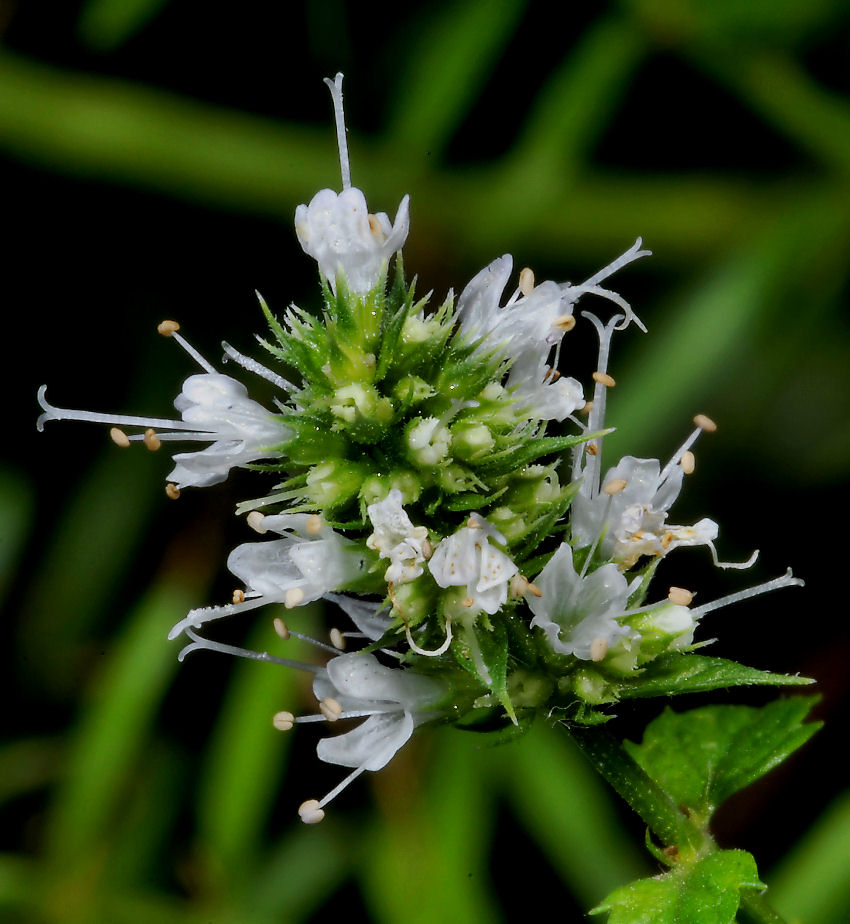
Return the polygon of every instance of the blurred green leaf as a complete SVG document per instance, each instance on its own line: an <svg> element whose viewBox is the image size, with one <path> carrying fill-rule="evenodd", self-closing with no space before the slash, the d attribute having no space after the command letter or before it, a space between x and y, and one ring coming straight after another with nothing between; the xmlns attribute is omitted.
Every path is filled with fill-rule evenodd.
<svg viewBox="0 0 850 924"><path fill-rule="evenodd" d="M169 0L86 0L80 12L77 28L78 37L92 49L102 52L114 51L156 17L167 4Z"/></svg>
<svg viewBox="0 0 850 924"><path fill-rule="evenodd" d="M538 723L519 743L491 751L491 758L499 772L499 780L519 820L573 893L587 906L599 901L600 896L630 880L646 874L647 868L642 851L631 842L615 811L612 794L562 731Z"/></svg>
<svg viewBox="0 0 850 924"><path fill-rule="evenodd" d="M24 545L28 539L34 504L33 492L29 482L22 474L9 469L0 469L0 600L4 599L8 588L12 580Z"/></svg>
<svg viewBox="0 0 850 924"><path fill-rule="evenodd" d="M844 793L831 804L772 872L771 877L771 897L775 905L789 920L809 924L832 924L850 919L850 879L847 875L847 859L850 854L850 793Z"/></svg>
<svg viewBox="0 0 850 924"><path fill-rule="evenodd" d="M237 892L247 885L247 875L258 863L270 808L281 785L291 736L277 731L271 723L274 713L293 705L300 678L295 671L275 665L246 660L236 664L202 766L198 783L197 820L198 837L204 858L210 862L215 875L214 886ZM283 643L272 628L272 611L267 611L245 644L253 650L279 653ZM306 644L292 638L286 644L285 658L312 660ZM317 606L299 608L299 630L309 633L315 621ZM231 667L219 658L222 669ZM193 657L205 657L204 652Z"/></svg>
<svg viewBox="0 0 850 924"><path fill-rule="evenodd" d="M68 767L49 819L49 850L52 860L59 866L73 868L75 861L85 858L89 861L98 849L102 849L120 811L124 792L137 767L136 762L143 750L159 705L178 664L175 647L165 642L169 628L197 600L200 589L198 579L166 573L151 589L131 614L119 639L112 645L95 682L93 698L86 704L75 729Z"/></svg>
<svg viewBox="0 0 850 924"><path fill-rule="evenodd" d="M703 707L678 713L668 708L647 726L641 744L626 741L623 746L649 776L671 795L676 804L685 806L700 826L705 825L713 813L729 796L744 788L781 763L811 737L822 723L802 723L816 701L816 697L797 697L776 700L761 707L723 705Z"/></svg>
<svg viewBox="0 0 850 924"><path fill-rule="evenodd" d="M394 103L385 133L389 146L408 151L407 166L413 171L427 163L439 163L446 146L479 95L483 84L505 47L523 12L527 0L500 0L496 16L492 0L460 0L444 4L439 11L429 8L414 32L416 37L406 56L405 71L390 88Z"/></svg>

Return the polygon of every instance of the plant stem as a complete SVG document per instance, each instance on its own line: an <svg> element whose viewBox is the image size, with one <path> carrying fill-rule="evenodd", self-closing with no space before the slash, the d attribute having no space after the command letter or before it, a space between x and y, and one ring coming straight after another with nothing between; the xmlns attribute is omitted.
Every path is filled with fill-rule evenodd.
<svg viewBox="0 0 850 924"><path fill-rule="evenodd" d="M695 858L715 852L717 847L709 832L700 829L655 781L639 766L611 733L601 728L571 727L569 732L579 748L608 783L637 813L646 823L652 832L667 846L676 846L678 859ZM784 924L784 920L770 905L762 893L753 889L741 889L740 908L743 917L752 924Z"/></svg>

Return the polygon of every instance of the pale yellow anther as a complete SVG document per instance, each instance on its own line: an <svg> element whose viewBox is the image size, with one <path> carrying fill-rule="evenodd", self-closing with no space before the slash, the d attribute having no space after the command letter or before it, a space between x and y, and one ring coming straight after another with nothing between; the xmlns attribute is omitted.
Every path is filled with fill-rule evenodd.
<svg viewBox="0 0 850 924"><path fill-rule="evenodd" d="M329 635L331 643L337 650L344 650L346 646L346 640L342 633L338 628L335 627L330 630Z"/></svg>
<svg viewBox="0 0 850 924"><path fill-rule="evenodd" d="M670 586L668 594L668 598L673 604L681 606L689 606L693 599L693 593L685 588Z"/></svg>
<svg viewBox="0 0 850 924"><path fill-rule="evenodd" d="M523 296L529 296L533 290L535 285L535 277L533 272L530 268L526 267L520 271L519 278L519 288Z"/></svg>
<svg viewBox="0 0 850 924"><path fill-rule="evenodd" d="M287 609L293 608L301 603L304 599L305 595L303 590L298 587L288 589L285 595L284 604Z"/></svg>
<svg viewBox="0 0 850 924"><path fill-rule="evenodd" d="M130 440L124 431L116 427L112 427L109 432L110 437L115 444L121 448L125 448L129 447L131 443Z"/></svg>
<svg viewBox="0 0 850 924"><path fill-rule="evenodd" d="M607 387L614 387L616 383L614 378L608 374L600 371L596 371L591 375L594 381Z"/></svg>
<svg viewBox="0 0 850 924"><path fill-rule="evenodd" d="M245 594L243 590L239 589L234 589L232 596L232 600L233 604L240 604L244 602L245 598Z"/></svg>
<svg viewBox="0 0 850 924"><path fill-rule="evenodd" d="M166 319L159 323L157 327L157 330L161 335L169 337L180 329L180 324L173 320Z"/></svg>
<svg viewBox="0 0 850 924"><path fill-rule="evenodd" d="M179 498L181 493L179 488L175 484L171 483L167 483L165 487L165 492L168 498L175 500Z"/></svg>
<svg viewBox="0 0 850 924"><path fill-rule="evenodd" d="M462 607L469 608L473 606L474 600L470 597L466 597L462 602Z"/></svg>
<svg viewBox="0 0 850 924"><path fill-rule="evenodd" d="M311 799L302 803L298 810L299 815L302 821L307 824L315 824L320 822L325 816L324 810L320 806L319 800Z"/></svg>
<svg viewBox="0 0 850 924"><path fill-rule="evenodd" d="M295 717L292 712L282 711L274 714L272 721L274 727L280 731L288 731L292 729L295 723Z"/></svg>
<svg viewBox="0 0 850 924"><path fill-rule="evenodd" d="M290 632L286 623L277 616L273 621L274 630L279 637L284 640L288 640L290 637Z"/></svg>
<svg viewBox="0 0 850 924"><path fill-rule="evenodd" d="M432 556L434 551L434 547L428 539L423 539L421 546L421 551L422 555L425 560L429 560Z"/></svg>
<svg viewBox="0 0 850 924"><path fill-rule="evenodd" d="M587 454L594 456L598 454L598 449L595 443L588 443L585 450Z"/></svg>
<svg viewBox="0 0 850 924"><path fill-rule="evenodd" d="M549 382L557 381L561 377L561 373L557 370L552 368L548 368L544 376L544 381Z"/></svg>
<svg viewBox="0 0 850 924"><path fill-rule="evenodd" d="M527 593L538 598L543 596L542 590L536 585L532 582L528 582Z"/></svg>
<svg viewBox="0 0 850 924"><path fill-rule="evenodd" d="M688 475L692 474L695 468L695 457L693 451L687 450L681 455L680 464L684 474Z"/></svg>
<svg viewBox="0 0 850 924"><path fill-rule="evenodd" d="M552 326L564 332L565 333L570 331L575 327L576 321L575 317L570 314L565 314L555 319Z"/></svg>
<svg viewBox="0 0 850 924"><path fill-rule="evenodd" d="M143 442L146 448L151 451L157 451L161 446L161 441L153 428L148 428L145 432L143 438Z"/></svg>
<svg viewBox="0 0 850 924"><path fill-rule="evenodd" d="M584 405L579 412L583 415L589 415L593 408L593 401L587 401Z"/></svg>
<svg viewBox="0 0 850 924"><path fill-rule="evenodd" d="M597 662L603 660L608 650L608 640L603 637L597 637L592 641L590 648L590 656L592 661Z"/></svg>
<svg viewBox="0 0 850 924"><path fill-rule="evenodd" d="M269 531L262 525L266 516L259 511L251 511L246 518L246 521L249 527L259 534L264 534Z"/></svg>
<svg viewBox="0 0 850 924"><path fill-rule="evenodd" d="M340 703L332 697L328 697L319 702L319 710L328 722L334 722L339 719L343 711Z"/></svg>
<svg viewBox="0 0 850 924"><path fill-rule="evenodd" d="M321 516L314 514L307 518L305 525L305 530L308 535L315 536L320 534L323 528L323 522Z"/></svg>
<svg viewBox="0 0 850 924"><path fill-rule="evenodd" d="M619 493L624 490L627 485L627 480L623 478L615 478L605 484L602 490L607 495L612 496Z"/></svg>
<svg viewBox="0 0 850 924"><path fill-rule="evenodd" d="M694 424L705 432L714 432L718 429L716 423L709 417L703 414L698 414L693 419Z"/></svg>
<svg viewBox="0 0 850 924"><path fill-rule="evenodd" d="M482 528L479 522L474 518L470 517L466 524L467 527L471 529L480 529Z"/></svg>

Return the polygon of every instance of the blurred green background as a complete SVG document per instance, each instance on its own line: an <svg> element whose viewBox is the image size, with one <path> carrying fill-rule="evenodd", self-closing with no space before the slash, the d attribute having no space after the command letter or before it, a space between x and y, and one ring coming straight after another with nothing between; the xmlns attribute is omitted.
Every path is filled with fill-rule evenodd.
<svg viewBox="0 0 850 924"><path fill-rule="evenodd" d="M246 473L172 503L162 493L166 456L116 449L100 429L65 423L35 433L37 386L61 406L164 415L191 363L154 331L159 319L175 316L195 346L217 362L222 338L250 353L263 323L252 290L259 289L274 309L318 303L314 267L298 248L291 224L294 207L339 178L329 99L320 78L344 71L353 173L373 209L391 212L409 191L413 218L405 262L437 296L507 250L542 278L582 280L642 236L655 255L620 274L615 284L649 326L647 336L632 329L614 343L610 454L668 455L702 410L721 425L698 445L698 469L676 507L677 523L708 515L721 523L720 555L730 560L763 550L753 571L716 573L704 550L682 551L663 564L658 581L696 588L704 601L794 568L808 586L717 613L701 629L717 654L774 671L801 672L819 680L826 729L784 767L733 801L718 819L720 840L754 851L777 907L790 918L818 924L850 920L850 801L843 745L848 714L850 637L841 593L850 448L850 344L847 312L850 216L850 4L833 0L645 0L556 6L504 0L365 5L341 0L212 4L188 0L4 1L0 5L0 184L6 228L2 277L8 402L0 486L0 579L7 632L1 657L5 703L0 754L0 920L32 922L299 922L346 915L379 922L512 921L553 900L561 920L576 921L611 888L656 869L642 850L643 830L600 785L565 738L542 724L515 746L489 749L477 736L448 730L421 733L383 772L355 782L314 829L297 822L296 805L331 788L340 774L316 761L310 728L286 738L270 726L275 710L310 708L303 680L271 666L196 654L179 667L166 630L192 606L227 600L233 585L224 568L225 552L247 536L231 514L235 501L260 492ZM562 368L585 376L595 367L592 336L577 329L564 346ZM623 708L614 730L634 738L663 703ZM268 617L226 629L257 647L275 646ZM319 633L334 617L316 610L301 615ZM739 690L720 700L759 703L766 694Z"/></svg>

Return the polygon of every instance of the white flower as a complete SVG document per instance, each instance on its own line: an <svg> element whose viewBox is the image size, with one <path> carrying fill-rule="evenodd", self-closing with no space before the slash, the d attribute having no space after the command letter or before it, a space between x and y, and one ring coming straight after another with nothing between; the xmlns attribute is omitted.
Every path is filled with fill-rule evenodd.
<svg viewBox="0 0 850 924"><path fill-rule="evenodd" d="M337 277L343 277L349 289L357 295L365 295L375 287L385 270L392 255L402 248L409 230L409 200L406 195L402 200L392 225L386 213L369 214L364 194L358 188L350 187L338 194L329 189L320 190L307 205L298 205L295 215L295 226L298 239L304 251L318 262L320 270L336 294Z"/></svg>
<svg viewBox="0 0 850 924"><path fill-rule="evenodd" d="M607 472L601 484L618 488L615 493L593 492L589 483L584 483L572 505L572 521L573 539L579 547L590 545L601 537L600 545L603 557L615 560L625 569L632 567L642 555L662 556L677 547L687 545L712 545L718 534L718 525L710 519L702 519L692 526L667 525L667 512L680 493L684 473L680 464L666 467L663 472L658 459L641 459L628 456Z"/></svg>
<svg viewBox="0 0 850 924"><path fill-rule="evenodd" d="M256 528L264 531L271 530L280 534L282 538L264 542L244 543L232 551L226 563L230 571L245 583L246 589L240 601L220 606L195 609L172 628L168 638L173 639L188 627L197 628L210 621L271 603L284 603L288 608L309 603L332 591L340 590L360 576L366 566L365 555L356 544L322 523L318 516L303 514L283 514L255 518Z"/></svg>
<svg viewBox="0 0 850 924"><path fill-rule="evenodd" d="M320 740L317 746L317 755L322 761L353 768L353 772L321 800L307 800L298 811L305 823L316 823L324 817L323 807L365 770L374 771L382 769L408 740L417 726L439 716L438 704L447 692L438 681L411 671L382 665L373 654L352 653L335 657L316 673L313 688L321 710L321 716L293 718L294 722L324 718L330 721L365 717L365 721L350 731Z"/></svg>
<svg viewBox="0 0 850 924"><path fill-rule="evenodd" d="M122 427L145 427L145 433L127 435L115 428L112 437L126 445L128 441L142 440L151 448L166 440L210 442L209 447L199 451L174 455L175 467L167 478L178 488L211 486L225 480L231 468L262 459L274 458L280 455L277 447L291 438L291 430L276 416L251 399L244 385L226 375L212 371L189 376L174 403L182 417L181 421L153 418L106 414L57 408L46 402L44 385L39 391L38 400L44 411L37 422L39 431L48 420L82 420Z"/></svg>
<svg viewBox="0 0 850 924"><path fill-rule="evenodd" d="M319 190L308 205L298 205L295 214L295 230L303 250L318 262L320 270L336 294L337 277L343 277L348 288L357 295L364 295L373 289L385 271L391 256L403 247L409 228L409 196L402 199L392 225L386 213L370 214L362 191L351 186L342 97L342 74L337 74L334 81L325 80L331 91L335 113L343 190L339 195L330 189Z"/></svg>
<svg viewBox="0 0 850 924"><path fill-rule="evenodd" d="M467 598L465 602L471 615L483 611L491 615L496 613L507 600L508 582L519 570L512 560L503 552L489 543L491 538L501 545L506 543L505 537L478 514L472 514L466 526L441 541L429 562L429 568L439 587L467 586Z"/></svg>
<svg viewBox="0 0 850 924"><path fill-rule="evenodd" d="M428 530L423 526L414 527L401 503L401 490L392 489L383 501L369 505L366 509L375 531L365 540L367 547L376 550L382 558L389 558L391 563L385 574L385 580L394 585L413 580L421 575L426 558Z"/></svg>
<svg viewBox="0 0 850 924"><path fill-rule="evenodd" d="M534 615L530 625L543 629L554 651L586 660L601 660L616 640L631 633L630 629L621 625L617 620L625 615L629 589L625 578L616 565L606 564L586 575L579 575L574 568L571 546L563 542L534 582L541 596L526 595L526 600Z"/></svg>

